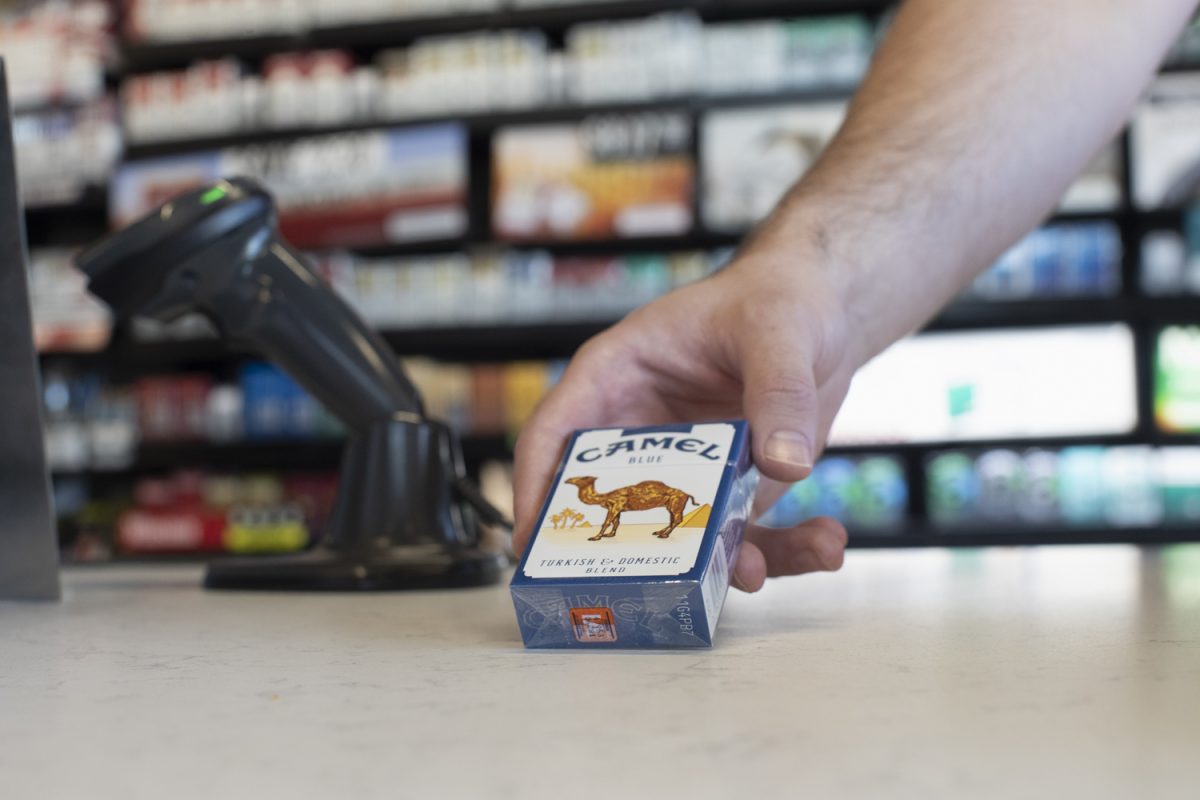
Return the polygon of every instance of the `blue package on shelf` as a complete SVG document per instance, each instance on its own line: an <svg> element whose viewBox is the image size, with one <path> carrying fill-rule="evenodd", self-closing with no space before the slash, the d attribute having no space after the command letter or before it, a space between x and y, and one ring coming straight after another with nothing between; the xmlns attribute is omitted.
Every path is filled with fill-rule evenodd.
<svg viewBox="0 0 1200 800"><path fill-rule="evenodd" d="M247 439L281 439L293 435L294 425L292 418L292 399L299 388L286 374L272 365L264 363L250 363L243 366L240 373L240 381L244 397L244 434Z"/></svg>

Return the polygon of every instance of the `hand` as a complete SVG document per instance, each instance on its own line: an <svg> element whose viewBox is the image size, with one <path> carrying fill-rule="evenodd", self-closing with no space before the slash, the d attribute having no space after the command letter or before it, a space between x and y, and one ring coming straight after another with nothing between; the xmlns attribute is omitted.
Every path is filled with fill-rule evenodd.
<svg viewBox="0 0 1200 800"><path fill-rule="evenodd" d="M703 281L676 291L644 307L581 347L559 384L545 399L518 438L515 460L515 553L523 553L569 436L575 429L747 418L750 424L754 460L764 478L755 507L762 512L782 494L786 485L809 477L858 362L847 345L847 320L841 304L823 272L750 255ZM787 531L750 526L731 583L742 590L757 591L769 577L840 569L843 559L847 531L836 520L818 517Z"/></svg>

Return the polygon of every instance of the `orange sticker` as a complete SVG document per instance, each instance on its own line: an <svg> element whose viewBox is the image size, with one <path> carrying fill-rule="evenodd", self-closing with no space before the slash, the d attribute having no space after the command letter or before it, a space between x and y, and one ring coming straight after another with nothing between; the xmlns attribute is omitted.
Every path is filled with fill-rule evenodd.
<svg viewBox="0 0 1200 800"><path fill-rule="evenodd" d="M581 643L604 642L613 642L617 640L617 634L612 613L609 608L570 608L570 616L574 631L575 638Z"/></svg>

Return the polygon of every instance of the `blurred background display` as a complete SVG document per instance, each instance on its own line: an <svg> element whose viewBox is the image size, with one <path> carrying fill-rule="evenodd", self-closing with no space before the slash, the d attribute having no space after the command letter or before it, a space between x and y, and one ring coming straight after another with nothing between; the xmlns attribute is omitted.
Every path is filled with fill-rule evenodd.
<svg viewBox="0 0 1200 800"><path fill-rule="evenodd" d="M0 49L8 68L21 194L26 206L35 329L64 558L86 560L290 551L307 545L327 514L345 434L323 408L277 368L222 346L204 319L115 326L70 261L79 248L180 191L233 173L258 177L277 195L283 235L310 254L319 274L402 354L432 411L463 434L468 465L494 503L509 509L513 436L582 342L643 304L717 271L834 138L886 24L889 1L678 0L33 0L0 4ZM1200 486L1200 27L1189 27L1122 133L1096 155L1044 225L1015 244L923 330L876 358L859 374L813 478L790 489L762 521L778 528L816 514L842 518L859 545L1196 539Z"/></svg>

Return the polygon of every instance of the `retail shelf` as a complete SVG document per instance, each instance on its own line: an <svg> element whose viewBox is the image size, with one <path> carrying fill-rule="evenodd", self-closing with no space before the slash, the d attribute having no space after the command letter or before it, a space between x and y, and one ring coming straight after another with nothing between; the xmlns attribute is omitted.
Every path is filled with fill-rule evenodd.
<svg viewBox="0 0 1200 800"><path fill-rule="evenodd" d="M391 330L383 332L384 339L401 355L423 355L443 360L471 362L569 358L587 340L611 325L615 320L592 321L415 329L407 331Z"/></svg>
<svg viewBox="0 0 1200 800"><path fill-rule="evenodd" d="M590 321L417 328L405 330L383 330L382 335L400 355L417 355L450 361L477 362L568 358L586 341L616 321L606 319ZM106 350L86 352L53 351L40 354L44 360L71 361L109 366L132 375L154 371L212 366L260 356L250 352L232 350L216 339L170 340L149 342L132 340L118 333Z"/></svg>
<svg viewBox="0 0 1200 800"><path fill-rule="evenodd" d="M1041 528L1037 527L998 529L982 525L972 528L938 530L926 529L921 526L906 526L894 533L864 532L858 533L851 531L849 541L850 548L939 547L964 548L1048 545L1141 544L1151 545L1200 541L1200 522L1193 526L1180 525L1121 528L1089 527L1067 528Z"/></svg>
<svg viewBox="0 0 1200 800"><path fill-rule="evenodd" d="M965 549L988 547L1021 547L1043 545L1080 545L1113 544L1165 545L1200 541L1200 523L1195 527L1182 526L1123 528L1084 528L1032 530L991 530L984 528L941 533L905 526L892 533L858 533L851 531L848 545L850 549L913 548L931 547ZM235 557L227 552L201 553L115 555L111 559L95 561L77 561L64 559L64 564L102 568L110 565L133 564L194 564Z"/></svg>
<svg viewBox="0 0 1200 800"><path fill-rule="evenodd" d="M849 86L829 86L769 92L711 96L693 96L578 105L562 105L524 109L446 112L386 119L357 120L331 124L318 124L238 131L206 136L126 143L126 160L134 160L275 142L285 142L305 137L446 123L461 123L483 134L506 126L578 121L587 117L654 112L680 112L695 115L714 109L816 102L848 99L854 88Z"/></svg>
<svg viewBox="0 0 1200 800"><path fill-rule="evenodd" d="M476 325L464 324L406 329L385 328L380 333L399 355L422 356L448 361L479 362L568 358L589 339L618 321L615 317L586 320ZM953 305L925 327L927 331L1012 328L1138 321L1148 324L1193 323L1200 319L1200 296L1159 298L1060 299L958 303ZM118 332L109 347L101 351L79 352L54 351L41 353L43 360L74 361L107 365L132 374L160 370L214 366L257 356L253 353L232 350L217 339L138 341ZM672 250L702 247L694 241L676 243ZM656 248L630 246L630 252L655 252Z"/></svg>
<svg viewBox="0 0 1200 800"><path fill-rule="evenodd" d="M931 331L939 331L1005 327L1030 327L1115 322L1129 319L1137 304L1124 298L1086 298L1078 297L1004 301L961 301L949 306L924 329Z"/></svg>
<svg viewBox="0 0 1200 800"><path fill-rule="evenodd" d="M107 209L107 186L88 185L79 190L78 194L75 198L61 202L31 202L23 204L26 216L41 215L68 214L105 214Z"/></svg>
<svg viewBox="0 0 1200 800"><path fill-rule="evenodd" d="M246 440L234 442L209 442L203 441L142 443L138 448L132 463L124 467L112 469L56 469L51 472L57 478L81 478L124 481L140 475L163 473L181 469L200 469L228 472L285 471L290 472L337 471L345 444L345 438L315 438L307 439ZM470 468L485 461L511 458L510 439L502 435L470 435L462 438L464 458Z"/></svg>
<svg viewBox="0 0 1200 800"><path fill-rule="evenodd" d="M845 13L876 13L892 4L883 0L758 0L619 0L499 10L495 12L369 20L316 28L305 32L182 42L122 42L122 72L142 72L183 67L198 59L233 56L247 60L258 60L272 53L315 48L344 48L362 52L402 46L422 37L490 30L529 28L557 36L576 24L595 21L629 19L674 11L694 11L706 20L723 21L769 17Z"/></svg>
<svg viewBox="0 0 1200 800"><path fill-rule="evenodd" d="M337 469L345 443L344 438L248 440L233 442L154 442L141 444L132 463L122 468L62 469L51 470L56 477L119 478L190 468L224 471L320 471ZM1200 435L1153 433L1145 435L1131 433L1126 435L1068 437L1016 438L924 443L889 443L854 446L831 446L824 452L823 457L885 454L919 459L945 451L975 451L997 449L1025 450L1033 448L1051 450L1074 447L1153 446L1200 446ZM461 440L465 459L470 466L486 461L511 459L513 438L502 434L465 435ZM940 537L972 532L968 530L936 535Z"/></svg>

